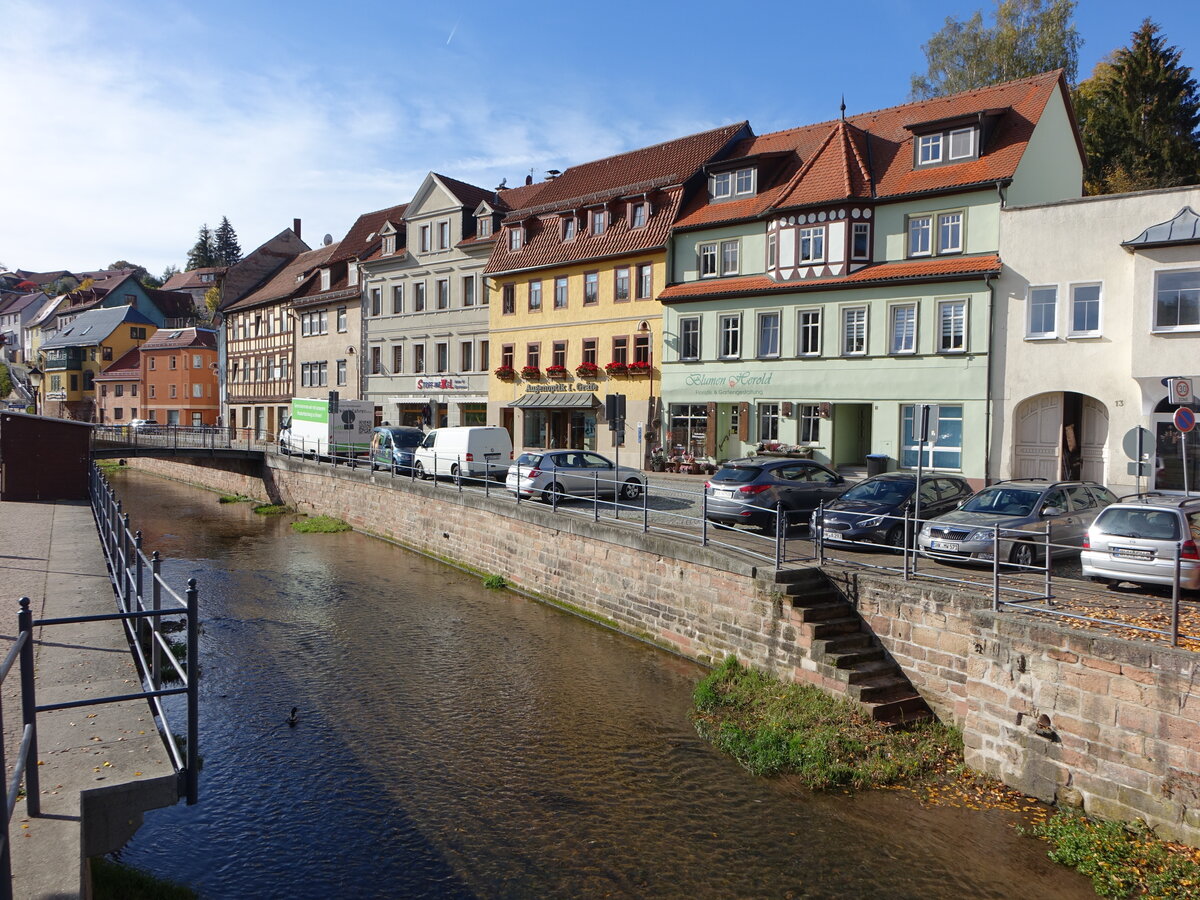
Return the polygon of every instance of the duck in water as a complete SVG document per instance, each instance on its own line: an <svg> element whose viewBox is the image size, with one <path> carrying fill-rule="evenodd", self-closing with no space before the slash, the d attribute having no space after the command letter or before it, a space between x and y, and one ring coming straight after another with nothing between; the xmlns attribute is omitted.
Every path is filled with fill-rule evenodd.
<svg viewBox="0 0 1200 900"><path fill-rule="evenodd" d="M292 707L290 715L286 723L291 727L295 727L298 722L298 707Z"/></svg>

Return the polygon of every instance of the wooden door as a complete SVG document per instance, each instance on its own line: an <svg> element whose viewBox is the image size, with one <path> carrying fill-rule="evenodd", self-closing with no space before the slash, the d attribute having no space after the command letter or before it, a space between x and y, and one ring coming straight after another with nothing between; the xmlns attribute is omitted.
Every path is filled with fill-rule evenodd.
<svg viewBox="0 0 1200 900"><path fill-rule="evenodd" d="M1062 414L1062 393L1050 393L1029 398L1019 405L1016 412L1014 426L1014 453L1012 478L1044 478L1049 481L1059 480L1060 465Z"/></svg>

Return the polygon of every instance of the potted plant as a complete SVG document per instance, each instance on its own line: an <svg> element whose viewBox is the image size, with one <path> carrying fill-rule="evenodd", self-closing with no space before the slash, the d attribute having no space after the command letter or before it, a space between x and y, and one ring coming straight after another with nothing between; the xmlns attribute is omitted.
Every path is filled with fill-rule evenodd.
<svg viewBox="0 0 1200 900"><path fill-rule="evenodd" d="M548 378L557 379L568 378L568 371L565 366L559 365L551 365L547 367L545 374Z"/></svg>
<svg viewBox="0 0 1200 900"><path fill-rule="evenodd" d="M624 362L613 361L605 365L605 371L610 375L623 375L627 373L628 369L627 365Z"/></svg>
<svg viewBox="0 0 1200 900"><path fill-rule="evenodd" d="M501 365L494 370L494 375L503 380L512 380L515 376L515 371L512 366L506 365Z"/></svg>
<svg viewBox="0 0 1200 900"><path fill-rule="evenodd" d="M650 456L650 467L653 472L662 472L666 471L667 461L663 448L659 446L652 449Z"/></svg>
<svg viewBox="0 0 1200 900"><path fill-rule="evenodd" d="M530 365L526 365L522 369L520 374L523 379L530 380L538 380L541 376L541 371L539 367Z"/></svg>
<svg viewBox="0 0 1200 900"><path fill-rule="evenodd" d="M628 364L627 368L628 374L643 374L651 372L651 364L647 361L638 360Z"/></svg>
<svg viewBox="0 0 1200 900"><path fill-rule="evenodd" d="M593 362L582 362L575 370L576 374L579 378L586 379L594 378L598 376L600 372L599 366Z"/></svg>

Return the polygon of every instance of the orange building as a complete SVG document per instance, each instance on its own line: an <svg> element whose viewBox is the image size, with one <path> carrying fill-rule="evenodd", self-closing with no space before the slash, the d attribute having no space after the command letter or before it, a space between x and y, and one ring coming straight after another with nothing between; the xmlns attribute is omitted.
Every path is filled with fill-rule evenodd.
<svg viewBox="0 0 1200 900"><path fill-rule="evenodd" d="M201 328L178 329L162 329L140 347L144 388L142 400L146 418L154 420L161 425L216 426L220 410L217 362L217 335L214 330Z"/></svg>

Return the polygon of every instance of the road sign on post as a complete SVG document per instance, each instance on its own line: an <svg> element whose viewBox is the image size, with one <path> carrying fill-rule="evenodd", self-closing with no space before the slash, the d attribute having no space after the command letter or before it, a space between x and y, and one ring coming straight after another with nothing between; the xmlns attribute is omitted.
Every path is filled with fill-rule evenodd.
<svg viewBox="0 0 1200 900"><path fill-rule="evenodd" d="M1182 405L1190 405L1193 401L1193 383L1191 378L1176 377L1169 380L1169 393L1171 402Z"/></svg>
<svg viewBox="0 0 1200 900"><path fill-rule="evenodd" d="M606 395L605 404L606 418L611 431L623 432L626 412L626 398L624 394L619 393Z"/></svg>
<svg viewBox="0 0 1200 900"><path fill-rule="evenodd" d="M1174 424L1178 431L1184 434L1191 432L1195 426L1196 422L1196 418L1195 413L1189 408L1185 407L1181 407L1175 411L1173 418Z"/></svg>

